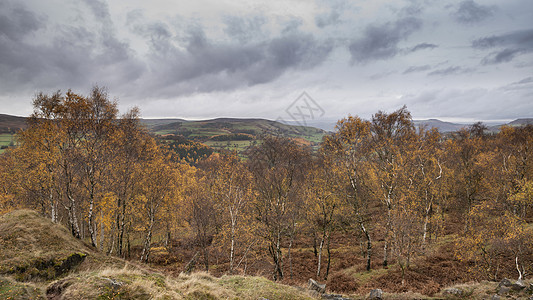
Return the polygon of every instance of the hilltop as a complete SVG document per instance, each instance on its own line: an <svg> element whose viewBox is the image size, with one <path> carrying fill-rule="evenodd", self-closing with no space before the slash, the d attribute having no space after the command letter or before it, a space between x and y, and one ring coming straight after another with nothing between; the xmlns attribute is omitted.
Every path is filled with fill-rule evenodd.
<svg viewBox="0 0 533 300"><path fill-rule="evenodd" d="M154 298L175 299L257 299L261 297L269 299L313 299L307 292L297 288L278 284L261 277L227 276L216 278L206 273L181 274L174 277L168 276L148 267L103 254L79 240L75 239L65 227L39 216L37 212L29 210L18 210L0 216L0 299L150 299Z"/></svg>
<svg viewBox="0 0 533 300"><path fill-rule="evenodd" d="M152 120L143 118L142 122L150 131L160 135L173 134L177 134L182 135L187 138L206 143L207 145L212 146L219 142L247 141L260 139L263 134L278 135L302 140L308 143L313 144L319 143L327 132L321 129L312 127L295 125L290 125L274 121L263 119L216 118L211 120L189 121L178 119L161 120L161 119Z"/></svg>
<svg viewBox="0 0 533 300"><path fill-rule="evenodd" d="M0 134L3 133L14 133L19 130L27 127L26 121L26 117L12 116L13 115L0 114Z"/></svg>

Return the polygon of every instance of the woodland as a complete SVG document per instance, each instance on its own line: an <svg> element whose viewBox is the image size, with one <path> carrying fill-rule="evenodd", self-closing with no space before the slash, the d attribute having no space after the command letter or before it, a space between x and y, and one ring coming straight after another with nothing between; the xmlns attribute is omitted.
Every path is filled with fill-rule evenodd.
<svg viewBox="0 0 533 300"><path fill-rule="evenodd" d="M503 126L497 134L487 134L484 124L478 123L453 133L443 134L432 128L416 127L406 106L390 113L378 111L368 120L350 115L338 121L335 131L325 136L317 149L283 136L264 134L258 142L239 153L230 151L205 151L206 155L186 156L187 147L180 147L180 155L168 141L148 132L141 124L137 108L120 115L115 101L111 101L104 89L95 87L87 97L73 92L36 95L33 101L34 112L27 120L27 128L17 132L15 144L0 155L0 215L23 207L31 209L54 222L65 225L73 236L105 254L146 263L172 273L204 270L214 275L235 274L258 275L290 284L301 284L312 278L324 282L334 291L350 293L368 290L378 283L383 290L398 291L414 290L429 295L450 284L480 280L498 281L505 277L523 279L533 274L533 126Z"/></svg>

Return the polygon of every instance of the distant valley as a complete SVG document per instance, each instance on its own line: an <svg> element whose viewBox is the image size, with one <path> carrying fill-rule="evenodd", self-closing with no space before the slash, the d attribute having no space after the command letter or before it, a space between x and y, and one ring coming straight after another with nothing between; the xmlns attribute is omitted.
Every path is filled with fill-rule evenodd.
<svg viewBox="0 0 533 300"><path fill-rule="evenodd" d="M324 135L334 130L335 122L327 120L311 120L305 123L309 126L302 126L296 122L281 122L264 119L219 118L208 120L191 121L177 118L163 119L141 119L141 123L151 132L163 137L175 135L182 136L187 139L204 144L215 149L223 148L240 151L255 143L265 134L271 134L289 137L300 143L316 147ZM13 143L13 134L27 126L25 117L0 114L0 147L5 148ZM429 119L425 120L413 120L415 126L425 126L429 128L437 128L440 132L444 133L457 131L470 125L447 122L436 119ZM533 118L520 118L506 124L488 126L488 131L497 133L502 125L513 126L521 126L533 123Z"/></svg>

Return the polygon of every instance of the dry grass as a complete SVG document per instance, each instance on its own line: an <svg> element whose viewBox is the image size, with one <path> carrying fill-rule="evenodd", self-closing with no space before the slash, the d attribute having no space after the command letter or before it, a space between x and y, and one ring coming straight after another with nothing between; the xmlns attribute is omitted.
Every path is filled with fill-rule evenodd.
<svg viewBox="0 0 533 300"><path fill-rule="evenodd" d="M165 276L155 273L148 273L134 269L122 268L124 269L106 269L95 272L84 272L71 275L50 284L47 290L47 296L56 299L258 299L262 297L268 299L315 299L305 292L293 287L280 285L261 277L227 276L216 278L206 273L195 273L188 275L182 274L176 278Z"/></svg>
<svg viewBox="0 0 533 300"><path fill-rule="evenodd" d="M71 275L65 278L56 281L50 284L47 289L47 296L57 299L183 299L182 293L176 287L174 282L170 279L160 274L154 273L148 273L137 269L124 268L120 269L105 269L100 271L86 272Z"/></svg>

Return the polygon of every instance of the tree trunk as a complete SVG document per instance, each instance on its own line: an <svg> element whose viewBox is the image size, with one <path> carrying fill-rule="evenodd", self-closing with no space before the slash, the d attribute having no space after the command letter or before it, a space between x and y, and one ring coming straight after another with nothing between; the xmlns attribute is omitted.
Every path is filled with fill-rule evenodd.
<svg viewBox="0 0 533 300"><path fill-rule="evenodd" d="M274 267L275 267L273 277L275 281L282 280L283 278L282 262L281 243L281 234L279 231L275 240L271 242L271 244L269 247L269 251L271 255L272 259L273 257Z"/></svg>
<svg viewBox="0 0 533 300"><path fill-rule="evenodd" d="M425 248L427 235L428 230L427 229L429 221L429 216L431 209L432 204L430 203L428 207L426 208L425 213L425 218L423 226L423 234L422 245L423 249Z"/></svg>
<svg viewBox="0 0 533 300"><path fill-rule="evenodd" d="M124 232L125 230L125 225L126 205L126 201L124 197L121 202L121 213L119 216L118 232L117 247L117 252L118 256L122 256Z"/></svg>
<svg viewBox="0 0 533 300"><path fill-rule="evenodd" d="M288 249L288 253L289 265L290 278L292 279L292 262L291 251L294 237L294 233L292 233L291 236Z"/></svg>
<svg viewBox="0 0 533 300"><path fill-rule="evenodd" d="M316 233L313 229L313 244L314 256L317 257L318 255L317 247L317 243L316 238L317 240Z"/></svg>
<svg viewBox="0 0 533 300"><path fill-rule="evenodd" d="M371 261L372 245L370 236L364 225L365 224L361 221L359 221L359 224L361 228L361 230L365 236L367 240L366 258L367 258L366 270L369 271L371 270Z"/></svg>
<svg viewBox="0 0 533 300"><path fill-rule="evenodd" d="M321 267L321 265L322 253L324 241L324 237L323 235L319 245L318 256L317 273L317 281L320 275Z"/></svg>
<svg viewBox="0 0 533 300"><path fill-rule="evenodd" d="M152 231L154 223L154 216L152 212L150 214L150 221L149 225L145 239L143 248L140 260L143 262L147 262L150 254L151 243Z"/></svg>
<svg viewBox="0 0 533 300"><path fill-rule="evenodd" d="M91 194L89 207L88 224L91 241L92 246L96 248L98 246L97 245L96 238L97 240L96 233L94 227L94 215L93 217L94 201L93 197Z"/></svg>
<svg viewBox="0 0 533 300"><path fill-rule="evenodd" d="M235 238L235 224L232 219L231 230L231 237L230 256L230 262L229 271L230 275L233 271L234 261L234 256Z"/></svg>
<svg viewBox="0 0 533 300"><path fill-rule="evenodd" d="M53 191L50 187L49 195L49 199L51 207L51 221L54 223L58 222L57 221L57 204L53 197Z"/></svg>
<svg viewBox="0 0 533 300"><path fill-rule="evenodd" d="M392 231L392 225L391 206L390 199L387 205L387 228L386 235L384 241L383 267L387 267L388 265L388 254L389 248L388 250L389 242L389 235Z"/></svg>
<svg viewBox="0 0 533 300"><path fill-rule="evenodd" d="M80 239L80 231L77 217L75 211L74 203L75 202L71 201L70 205L67 209L71 231L72 234L75 238Z"/></svg>
<svg viewBox="0 0 533 300"><path fill-rule="evenodd" d="M330 240L331 232L330 232L327 237L327 250L328 258L327 262L326 273L324 279L326 282L329 275L329 273L331 262L331 257Z"/></svg>
<svg viewBox="0 0 533 300"><path fill-rule="evenodd" d="M103 252L104 250L105 232L105 228L103 220L103 212L101 209L100 213L101 211L100 232L100 251Z"/></svg>

